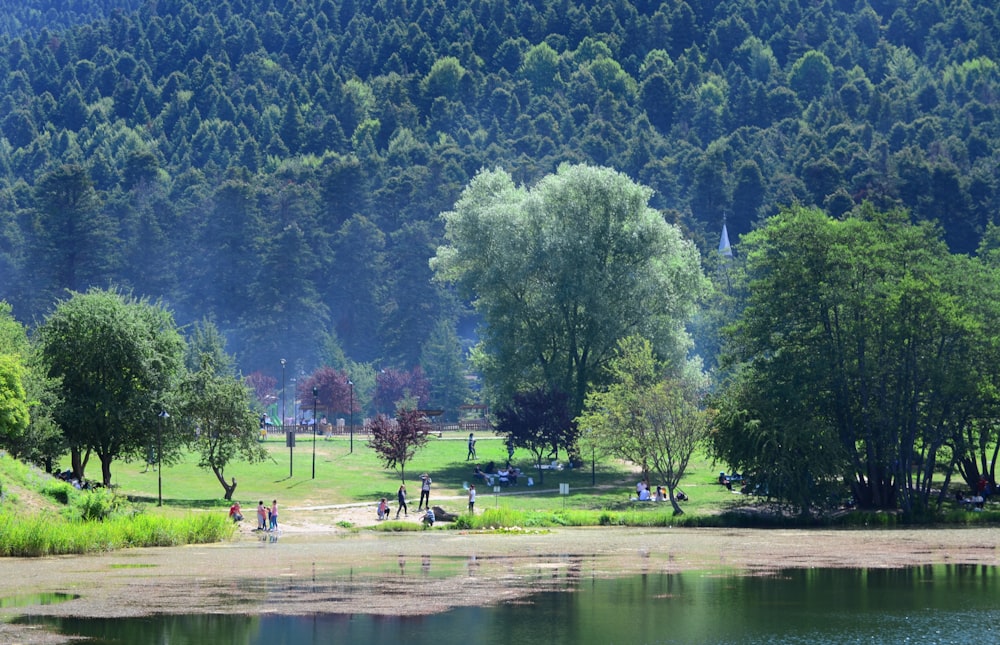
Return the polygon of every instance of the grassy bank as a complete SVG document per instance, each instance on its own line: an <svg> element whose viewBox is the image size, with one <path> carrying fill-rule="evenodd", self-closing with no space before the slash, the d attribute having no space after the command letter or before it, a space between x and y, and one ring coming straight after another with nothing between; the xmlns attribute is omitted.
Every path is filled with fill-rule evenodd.
<svg viewBox="0 0 1000 645"><path fill-rule="evenodd" d="M83 491L3 454L0 458L0 475L3 503L0 507L0 556L39 556L88 553L143 546L171 546L185 544L215 542L232 536L234 528L225 515L211 514L159 515L151 512L143 505L137 505L113 491L102 489Z"/></svg>
<svg viewBox="0 0 1000 645"><path fill-rule="evenodd" d="M536 471L528 453L515 452L514 463L524 471L519 485L496 491L473 479L473 466L507 461L505 443L489 435L479 437L477 461L467 460L467 433L446 434L421 449L406 469L405 481L412 510L419 494L419 475L426 471L433 479L431 503L459 516L458 521L437 526L480 531L536 530L562 526L691 527L821 527L888 528L914 523L898 513L841 512L819 518L788 515L756 498L735 494L717 483L718 467L701 454L692 459L681 487L690 499L682 504L685 514L675 517L669 504L632 502L637 474L631 465L612 459L599 459L578 469ZM223 540L232 535L233 527L227 520L228 501L213 474L197 466L197 455L190 454L159 471L142 463L120 461L113 464L113 491L82 492L7 457L0 457L0 482L4 486L0 517L0 555L36 555L91 552L135 546L170 545ZM373 514L378 498L387 497L394 508L400 473L383 468L362 437L317 440L301 436L294 450L286 448L283 438L272 437L264 444L271 458L260 464L232 463L225 473L239 482L234 498L251 514L258 500L279 499L285 522L295 522L296 517L330 505L371 504L357 512ZM971 512L950 508L923 523L957 526L1000 523L1000 511ZM469 483L478 483L477 514L464 514ZM411 516L410 521L379 523L377 530L421 530ZM163 507L156 505L161 484ZM568 492L560 493L560 484L568 484Z"/></svg>

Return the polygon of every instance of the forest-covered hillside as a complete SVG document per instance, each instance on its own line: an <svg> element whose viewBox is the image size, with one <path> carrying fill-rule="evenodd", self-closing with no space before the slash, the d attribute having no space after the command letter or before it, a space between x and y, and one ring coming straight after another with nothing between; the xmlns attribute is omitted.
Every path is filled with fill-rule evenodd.
<svg viewBox="0 0 1000 645"><path fill-rule="evenodd" d="M282 356L304 371L338 355L389 367L412 368L439 322L459 322L463 307L431 277L428 261L442 237L441 212L450 210L463 187L482 168L502 167L520 182L532 183L565 161L610 166L655 189L652 204L711 250L724 218L734 239L785 204L819 205L836 215L867 199L879 207L904 206L918 219L938 220L953 251L972 252L1000 206L1000 131L998 127L1000 21L988 0L727 0L578 2L574 0L149 0L145 3L81 1L6 3L0 45L0 292L22 322L37 323L66 291L113 284L166 303L183 323L209 317L226 333L245 373L260 369L276 375Z"/></svg>

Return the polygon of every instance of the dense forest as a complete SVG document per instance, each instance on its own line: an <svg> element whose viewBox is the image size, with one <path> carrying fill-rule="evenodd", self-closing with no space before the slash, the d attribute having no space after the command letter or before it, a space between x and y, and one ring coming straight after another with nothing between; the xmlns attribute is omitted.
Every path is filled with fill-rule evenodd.
<svg viewBox="0 0 1000 645"><path fill-rule="evenodd" d="M20 321L36 325L68 291L114 285L167 304L182 324L211 319L225 335L243 370L278 374L285 357L301 372L343 359L411 370L447 328L472 335L466 304L433 278L428 262L443 239L442 218L479 170L501 168L528 186L566 162L612 167L655 191L650 204L687 231L708 255L725 221L734 242L784 205L818 206L836 217L866 200L879 208L905 207L915 221L937 221L952 252L973 253L1000 206L1000 131L998 125L1000 17L987 0L727 0L619 0L612 2L496 0L93 0L0 2L0 294Z"/></svg>

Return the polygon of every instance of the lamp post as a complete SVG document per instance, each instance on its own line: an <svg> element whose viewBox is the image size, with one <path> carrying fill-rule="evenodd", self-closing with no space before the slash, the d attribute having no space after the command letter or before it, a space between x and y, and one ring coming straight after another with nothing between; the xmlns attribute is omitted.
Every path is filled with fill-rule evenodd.
<svg viewBox="0 0 1000 645"><path fill-rule="evenodd" d="M592 448L592 486L595 487L596 485L596 462L595 447L593 442L591 446Z"/></svg>
<svg viewBox="0 0 1000 645"><path fill-rule="evenodd" d="M312 389L312 393L314 398L314 406L313 425L312 430L313 430L312 453L312 479L315 479L316 447L317 417L318 387L314 386Z"/></svg>
<svg viewBox="0 0 1000 645"><path fill-rule="evenodd" d="M285 437L290 449L290 467L289 478L292 478L293 466L293 455L288 433L285 426L285 420L286 416L285 407L285 391L286 387L285 372L286 359L282 358L280 361L282 368L282 393L281 416L281 421L282 433Z"/></svg>
<svg viewBox="0 0 1000 645"><path fill-rule="evenodd" d="M162 429L167 419L170 416L167 411L163 410L159 413L160 421L158 425L157 442L157 462L158 484L158 506L162 506Z"/></svg>
<svg viewBox="0 0 1000 645"><path fill-rule="evenodd" d="M281 419L282 433L285 429L285 370L286 361L283 357L280 361L282 372L282 392L281 415Z"/></svg>
<svg viewBox="0 0 1000 645"><path fill-rule="evenodd" d="M353 395L354 385L352 380L348 380L348 384L350 389L350 404L349 408L350 420L350 426L349 430L350 434L350 448L349 452L353 454Z"/></svg>

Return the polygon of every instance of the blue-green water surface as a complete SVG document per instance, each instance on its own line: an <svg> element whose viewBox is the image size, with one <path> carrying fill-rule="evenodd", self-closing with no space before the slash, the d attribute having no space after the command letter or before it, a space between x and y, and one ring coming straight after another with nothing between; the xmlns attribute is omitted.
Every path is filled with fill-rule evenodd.
<svg viewBox="0 0 1000 645"><path fill-rule="evenodd" d="M931 565L904 569L792 569L761 575L708 572L656 573L616 579L584 578L571 590L539 593L517 602L495 605L489 602L490 590L483 587L483 606L458 608L439 614L416 617L322 614L306 616L257 615L253 616L221 615L157 616L131 619L76 619L45 617L21 618L20 622L48 624L61 633L89 637L90 643L130 645L228 643L252 645L304 645L324 643L475 645L542 643L554 645L673 644L754 645L768 643L809 644L1000 643L1000 573L996 567L961 565Z"/></svg>

